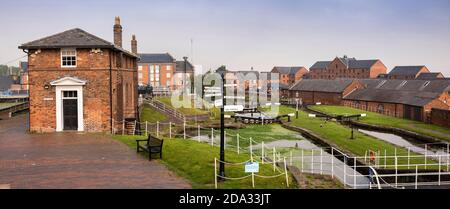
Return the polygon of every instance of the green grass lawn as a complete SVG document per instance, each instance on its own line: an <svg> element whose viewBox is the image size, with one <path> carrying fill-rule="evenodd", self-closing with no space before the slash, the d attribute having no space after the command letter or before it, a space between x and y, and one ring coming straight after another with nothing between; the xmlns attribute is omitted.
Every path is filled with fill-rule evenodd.
<svg viewBox="0 0 450 209"><path fill-rule="evenodd" d="M188 115L198 115L207 114L210 112L201 109L195 108L189 108L183 107L181 108L176 108L176 110L183 114ZM171 97L158 97L157 100L169 106L173 107L171 99Z"/></svg>
<svg viewBox="0 0 450 209"><path fill-rule="evenodd" d="M142 111L140 119L141 119L141 123L142 122L148 121L150 123L154 123L158 121L160 122L165 121L169 118L164 114L156 110L148 105L145 105Z"/></svg>
<svg viewBox="0 0 450 209"><path fill-rule="evenodd" d="M431 124L427 124L422 122L404 119L392 117L372 112L368 112L363 110L347 107L341 106L328 106L321 105L317 106L310 106L311 109L329 114L343 115L346 114L355 114L366 113L368 117L362 117L359 121L364 123L398 128L403 129L421 134L430 136L438 138L444 140L450 141L450 129L443 127Z"/></svg>
<svg viewBox="0 0 450 209"><path fill-rule="evenodd" d="M161 161L171 170L190 181L193 188L214 188L214 157L219 158L219 148L211 146L205 143L200 143L192 140L172 139L165 139L163 150L163 159ZM282 189L287 188L286 184L285 175L270 179L255 177L255 187L261 189ZM220 182L218 188L223 189L243 189L252 188L251 177L241 180L229 180ZM225 166L226 177L241 177L247 175L244 171L244 164L237 166ZM226 160L229 162L243 162L249 159L248 154L240 154L230 151L226 151ZM114 138L124 143L134 150L136 149L136 144L135 140L144 138L140 136L122 136L116 135ZM270 164L260 165L260 175L270 176L280 174L277 172L274 173ZM289 173L289 188L297 188L297 184L293 181L293 177Z"/></svg>
<svg viewBox="0 0 450 209"><path fill-rule="evenodd" d="M285 129L281 125L277 124L273 124L271 125L249 125L244 128L240 129L226 129L227 134L236 135L238 132L240 137L249 138L251 137L255 142L260 143L263 141L266 143L273 141L282 140L302 140L299 137L299 133ZM249 140L240 139L240 147L249 147ZM236 145L237 143L236 137L233 137L233 139L230 139L231 136L228 136L227 144Z"/></svg>
<svg viewBox="0 0 450 209"><path fill-rule="evenodd" d="M298 120L293 116L291 124L292 125L306 129L321 137L334 147L336 147L345 152L357 156L365 156L367 150L380 151L384 156L384 150L386 150L387 155L394 155L396 148L397 150L397 155L407 156L407 150L376 138L364 134L355 130L354 135L356 139L350 140L351 129L336 122L328 121L327 123L324 119L318 118L310 118L306 112L300 111ZM296 110L290 107L282 106L280 108L280 114L292 113ZM419 158L410 159L410 163L424 163L425 159L423 156ZM391 167L395 164L393 159L388 159L386 164ZM397 164L407 164L407 159L399 159ZM437 163L428 158L427 163ZM422 155L415 153L411 153L411 155ZM430 165L426 168L432 168ZM402 169L407 167L398 167Z"/></svg>

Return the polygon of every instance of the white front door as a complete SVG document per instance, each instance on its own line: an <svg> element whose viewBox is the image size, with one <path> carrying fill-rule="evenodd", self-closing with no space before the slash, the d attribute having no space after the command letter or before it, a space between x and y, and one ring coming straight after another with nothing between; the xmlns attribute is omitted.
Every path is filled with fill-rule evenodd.
<svg viewBox="0 0 450 209"><path fill-rule="evenodd" d="M59 132L66 130L84 131L84 119L83 115L84 111L83 106L83 86L85 85L86 81L71 77L65 77L52 82L51 81L51 85L56 86L55 97L56 95L56 131Z"/></svg>

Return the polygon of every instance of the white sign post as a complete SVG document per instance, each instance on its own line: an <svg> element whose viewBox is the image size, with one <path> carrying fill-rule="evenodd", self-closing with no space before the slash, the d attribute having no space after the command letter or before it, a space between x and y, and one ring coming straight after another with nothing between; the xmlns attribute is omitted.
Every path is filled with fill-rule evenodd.
<svg viewBox="0 0 450 209"><path fill-rule="evenodd" d="M243 111L244 107L243 105L225 105L224 107L224 111L226 112L230 112Z"/></svg>

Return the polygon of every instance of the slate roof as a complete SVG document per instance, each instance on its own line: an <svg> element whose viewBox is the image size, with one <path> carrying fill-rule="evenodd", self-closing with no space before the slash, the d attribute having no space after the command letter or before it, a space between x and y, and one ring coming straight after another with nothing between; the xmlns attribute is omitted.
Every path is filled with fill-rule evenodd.
<svg viewBox="0 0 450 209"><path fill-rule="evenodd" d="M348 69L367 69L373 66L378 60L358 60L354 58L348 58L342 57L344 58L337 58L346 65ZM312 66L311 65L310 69L327 69L328 65L333 61L321 61L317 62Z"/></svg>
<svg viewBox="0 0 450 209"><path fill-rule="evenodd" d="M73 29L69 30L49 36L33 41L25 43L18 47L21 49L38 49L61 48L67 48L71 47L78 48L106 48L113 49L124 52L130 56L137 57L137 55L96 36L78 28Z"/></svg>
<svg viewBox="0 0 450 209"><path fill-rule="evenodd" d="M8 91L6 90L10 89L11 85L14 84L14 80L9 76L0 76L0 91Z"/></svg>
<svg viewBox="0 0 450 209"><path fill-rule="evenodd" d="M354 80L346 79L327 80L313 79L303 79L305 80L301 80L292 86L291 86L290 90L307 91L327 92L336 93L342 93L353 81Z"/></svg>
<svg viewBox="0 0 450 209"><path fill-rule="evenodd" d="M389 72L389 74L390 76L395 75L402 75L407 76L414 75L414 76L418 74L421 69L425 67L426 66L397 66Z"/></svg>
<svg viewBox="0 0 450 209"><path fill-rule="evenodd" d="M141 53L140 55L139 53L140 61L139 59L138 63L174 63L175 61L175 59L168 53Z"/></svg>
<svg viewBox="0 0 450 209"><path fill-rule="evenodd" d="M177 72L184 72L185 68L185 62L183 61L176 61L176 68L175 68ZM192 64L188 61L187 60L186 67L186 72L193 72L194 70L194 68Z"/></svg>
<svg viewBox="0 0 450 209"><path fill-rule="evenodd" d="M443 74L439 72L435 73L429 72L431 73L423 73L419 74L419 76L415 79L422 80L427 80L440 79L444 78Z"/></svg>
<svg viewBox="0 0 450 209"><path fill-rule="evenodd" d="M331 62L332 61L320 61L316 62L312 67L311 65L310 69L326 69Z"/></svg>
<svg viewBox="0 0 450 209"><path fill-rule="evenodd" d="M427 104L438 97L438 96L443 93L428 92L404 91L397 90L375 89L358 89L346 96L344 99L350 100L363 101L381 102L403 104L415 106L423 106Z"/></svg>
<svg viewBox="0 0 450 209"><path fill-rule="evenodd" d="M279 72L281 74L285 74L294 75L303 68L305 68L301 66L297 67L296 66L292 67L283 67L275 66L273 70L275 70Z"/></svg>
<svg viewBox="0 0 450 209"><path fill-rule="evenodd" d="M441 93L446 91L450 91L450 80L443 79L435 80L400 80L392 79L394 80L386 79L359 79L365 85L367 89L371 89L394 90L409 91L424 92L428 92Z"/></svg>

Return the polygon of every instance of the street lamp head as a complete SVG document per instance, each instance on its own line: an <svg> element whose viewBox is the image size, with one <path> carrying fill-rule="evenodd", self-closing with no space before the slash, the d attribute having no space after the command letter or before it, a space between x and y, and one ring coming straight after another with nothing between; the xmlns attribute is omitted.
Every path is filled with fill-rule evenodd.
<svg viewBox="0 0 450 209"><path fill-rule="evenodd" d="M187 61L188 57L186 56L183 57L184 61Z"/></svg>

